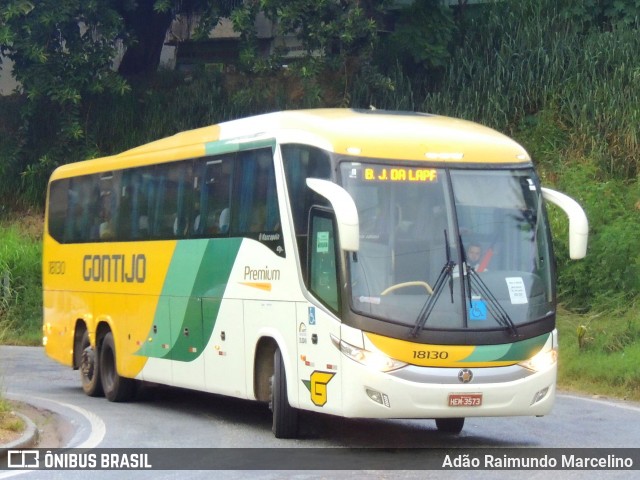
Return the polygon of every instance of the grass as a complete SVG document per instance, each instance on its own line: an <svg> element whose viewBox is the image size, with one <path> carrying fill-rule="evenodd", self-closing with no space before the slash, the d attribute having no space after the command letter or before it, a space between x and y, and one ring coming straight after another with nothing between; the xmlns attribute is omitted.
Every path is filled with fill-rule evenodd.
<svg viewBox="0 0 640 480"><path fill-rule="evenodd" d="M2 398L0 393L0 446L18 438L25 429L26 425L22 418L21 418L15 414L12 404L8 401Z"/></svg>
<svg viewBox="0 0 640 480"><path fill-rule="evenodd" d="M13 412L9 411L6 412L0 411L0 446L17 439L25 429L25 422L20 417L16 416Z"/></svg>
<svg viewBox="0 0 640 480"><path fill-rule="evenodd" d="M25 425L23 420L13 414L13 409L11 404L6 400L0 398L0 431L5 430L12 432L20 432L24 429Z"/></svg>
<svg viewBox="0 0 640 480"><path fill-rule="evenodd" d="M557 115L557 122L572 133L570 146L585 155L605 149L598 166L609 175L633 178L640 168L640 140L638 136L640 121L640 92L636 87L640 69L640 57L635 54L640 46L640 39L635 29L617 25L613 28L593 29L586 33L580 22L568 22L559 2L543 1L499 2L485 10L485 15L468 29L460 47L456 50L439 86L427 93L421 106L423 110L474 120L512 134L515 127L523 120L545 108L552 108Z"/></svg>
<svg viewBox="0 0 640 480"><path fill-rule="evenodd" d="M42 303L41 270L41 215L36 212L23 212L19 219L5 220L0 224L0 338L4 344L37 345L41 342Z"/></svg>
<svg viewBox="0 0 640 480"><path fill-rule="evenodd" d="M557 325L560 343L558 384L561 388L588 394L609 396L627 400L640 401L640 371L637 367L640 362L640 319L633 304L628 310L603 314L595 314L579 315L564 311L560 313Z"/></svg>

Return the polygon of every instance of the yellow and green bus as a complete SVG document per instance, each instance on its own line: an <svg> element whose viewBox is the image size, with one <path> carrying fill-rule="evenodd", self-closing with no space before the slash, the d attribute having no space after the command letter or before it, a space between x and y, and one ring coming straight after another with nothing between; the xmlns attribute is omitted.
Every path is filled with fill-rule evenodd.
<svg viewBox="0 0 640 480"><path fill-rule="evenodd" d="M43 340L48 356L79 371L84 393L114 401L130 400L141 382L152 382L264 402L273 411L273 432L278 438L296 437L300 410L350 417L435 419L438 430L459 433L467 416L547 415L554 402L557 365L556 300L554 261L545 201L559 205L569 216L570 257L584 257L589 227L582 208L569 197L541 186L527 151L506 136L475 123L428 114L344 109L320 109L270 113L184 132L115 155L62 166L53 172L48 187L43 256L44 315Z"/></svg>

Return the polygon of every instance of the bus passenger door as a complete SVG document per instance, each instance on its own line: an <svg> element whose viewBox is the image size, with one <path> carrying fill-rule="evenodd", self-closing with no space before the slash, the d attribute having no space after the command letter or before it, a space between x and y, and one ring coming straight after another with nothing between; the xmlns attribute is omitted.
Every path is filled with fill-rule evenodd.
<svg viewBox="0 0 640 480"><path fill-rule="evenodd" d="M297 319L298 373L299 377L298 388L300 407L304 409L320 411L328 413L340 413L342 400L339 380L334 377L339 373L340 351L332 344L331 335L340 338L339 324L322 309L306 303L297 303Z"/></svg>
<svg viewBox="0 0 640 480"><path fill-rule="evenodd" d="M336 377L339 373L340 351L332 342L332 336L340 339L340 324L328 311L339 311L339 285L337 267L337 250L335 216L329 210L314 207L311 211L308 244L309 263L308 268L308 285L310 292L324 303L325 307L304 303L297 306L298 336L297 340L300 380L299 386L300 404L302 408L340 414L342 404L340 382Z"/></svg>

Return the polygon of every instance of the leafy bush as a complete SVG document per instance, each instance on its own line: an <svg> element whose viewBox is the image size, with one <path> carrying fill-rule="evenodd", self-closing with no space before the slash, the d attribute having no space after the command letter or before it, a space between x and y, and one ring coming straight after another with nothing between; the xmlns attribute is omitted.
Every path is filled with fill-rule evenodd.
<svg viewBox="0 0 640 480"><path fill-rule="evenodd" d="M581 311L598 310L614 310L640 296L640 245L637 238L640 227L640 215L638 201L640 197L640 182L626 181L607 178L594 163L572 163L560 169L556 177L557 187L575 198L585 208L590 224L590 234L587 258L577 262L569 260L566 242L568 227L564 214L556 208L549 208L555 239L555 248L558 261L560 297L567 306Z"/></svg>

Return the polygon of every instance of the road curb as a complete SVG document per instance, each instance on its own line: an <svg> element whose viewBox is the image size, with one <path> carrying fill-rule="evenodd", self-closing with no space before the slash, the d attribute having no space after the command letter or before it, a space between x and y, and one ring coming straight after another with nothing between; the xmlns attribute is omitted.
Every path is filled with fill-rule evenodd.
<svg viewBox="0 0 640 480"><path fill-rule="evenodd" d="M4 456L10 450L34 447L36 445L38 438L38 430L34 422L28 417L18 412L14 413L25 422L26 427L21 437L13 441L6 444L0 445L0 457Z"/></svg>

